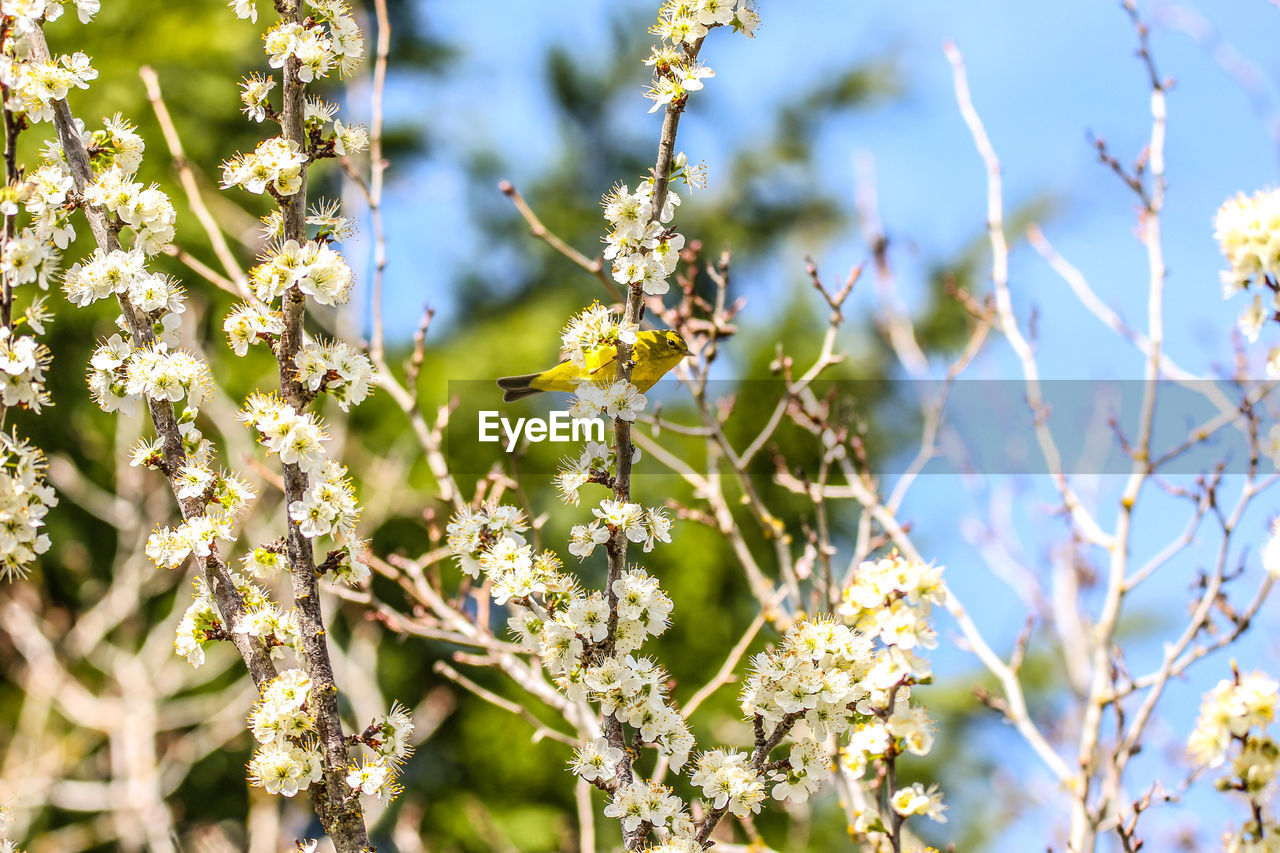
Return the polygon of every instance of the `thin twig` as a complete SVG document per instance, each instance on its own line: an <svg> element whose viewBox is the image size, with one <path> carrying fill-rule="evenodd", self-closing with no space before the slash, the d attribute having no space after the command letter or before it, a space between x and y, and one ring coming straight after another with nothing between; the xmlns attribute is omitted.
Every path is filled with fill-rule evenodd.
<svg viewBox="0 0 1280 853"><path fill-rule="evenodd" d="M564 734L545 725L521 704L505 699L471 680L443 661L438 661L433 667L435 671L463 687L480 698L529 722L535 729L533 739L535 743L546 737L575 748L581 743L572 736Z"/></svg>
<svg viewBox="0 0 1280 853"><path fill-rule="evenodd" d="M173 161L173 168L177 173L190 207L207 235L211 246L233 287L232 292L247 300L252 298L244 271L231 251L220 228L205 204L194 174L161 93L158 77L152 67L143 65L138 72L144 83L148 98L161 129Z"/></svg>

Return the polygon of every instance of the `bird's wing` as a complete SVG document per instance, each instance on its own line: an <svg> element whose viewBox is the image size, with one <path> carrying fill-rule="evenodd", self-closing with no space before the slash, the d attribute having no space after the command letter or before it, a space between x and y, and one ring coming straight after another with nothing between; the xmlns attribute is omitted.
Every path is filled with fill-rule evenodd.
<svg viewBox="0 0 1280 853"><path fill-rule="evenodd" d="M567 359L563 359L553 367L546 370L537 375L530 383L532 387L542 390L567 392L573 390L574 385L581 375L581 371Z"/></svg>
<svg viewBox="0 0 1280 853"><path fill-rule="evenodd" d="M608 360L590 368L586 374L593 382L597 382L612 379L616 373L616 364L617 360L615 351L614 356Z"/></svg>
<svg viewBox="0 0 1280 853"><path fill-rule="evenodd" d="M616 371L617 353L616 346L609 344L602 344L587 354L586 365L583 376L593 382L597 382L611 380Z"/></svg>

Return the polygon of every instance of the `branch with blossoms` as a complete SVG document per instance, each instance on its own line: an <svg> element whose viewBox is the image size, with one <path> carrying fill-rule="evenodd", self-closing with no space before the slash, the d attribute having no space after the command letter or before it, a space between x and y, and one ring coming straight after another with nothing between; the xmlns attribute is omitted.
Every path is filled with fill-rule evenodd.
<svg viewBox="0 0 1280 853"><path fill-rule="evenodd" d="M519 508L499 503L503 489L497 482L448 524L448 543L468 575L511 613L509 624L525 654L535 652L564 699L554 704L585 740L570 763L578 777L611 795L604 814L621 821L625 848L688 852L710 846L723 817L732 814L747 825L769 797L802 803L831 779L832 740L850 738L842 753L861 768L876 767L881 804L859 832L887 849L901 849L910 815L942 816L941 795L920 785L896 788L896 758L901 752L926 753L932 740L926 716L910 703L911 686L929 680L928 665L909 649L934 642L927 624L930 602L938 600L937 570L895 555L865 564L866 587L849 587L901 620L905 612L917 613L918 638L873 629L872 618L851 602L843 619L867 622L859 627L843 624L840 616L792 620L778 649L756 657L742 706L751 727L747 751L718 748L693 755L694 740L681 710L669 699L664 669L639 653L647 639L664 632L674 606L655 578L626 559L629 543L650 550L671 540L671 522L664 511L631 501L632 427L649 402L631 383L631 346L642 323L645 303L692 341L695 352L712 350L732 311L721 302L710 321L694 315L692 286L682 280L684 300L674 317L660 303L682 259L696 270L683 238L671 225L680 197L670 188L674 180L696 185L702 179L675 150L675 135L688 95L712 74L696 60L708 31L722 24L753 32L756 20L751 9L712 3L664 6L656 31L665 39L650 55L655 77L647 95L665 112L655 169L634 191L619 185L602 201L610 227L603 259L612 263L612 280L629 291L621 313L594 304L572 319L561 334L565 357L579 366L600 345L618 347L617 373L610 382L580 385L570 411L579 417L603 414L615 422L613 443L589 443L579 456L566 458L555 481L566 502L577 505L582 489L601 484L613 493L592 510L594 519L571 530L568 552L585 561L603 544L608 566L604 590L584 590L552 551L537 552L527 540L528 520ZM534 695L545 696L546 684L497 649L503 644L461 604L431 594L420 573L438 563L436 558L386 568L431 609L429 616L382 612L387 625L459 642L481 651L458 660L498 666ZM705 799L687 803L662 781L669 769L679 770L692 760L689 782ZM583 702L599 708L599 735L581 723ZM499 706L518 709L454 673L454 680ZM655 771L646 779L637 766L645 746L655 752ZM822 363L810 379L834 362L834 330ZM768 609L780 625L776 595Z"/></svg>
<svg viewBox="0 0 1280 853"><path fill-rule="evenodd" d="M198 407L208 396L211 380L206 364L191 354L174 348L185 299L179 283L146 270L146 260L174 238L174 209L162 192L130 180L140 163L144 145L127 120L112 119L87 139L64 98L71 86L85 87L96 75L84 57L52 59L37 18L30 20L24 52L31 57L26 79L41 84L25 90L28 121L52 120L58 145L46 148L43 161L33 173L35 188L25 205L31 215L45 214L51 240L66 242L74 235L71 200L82 208L98 247L90 258L67 269L62 286L70 302L81 306L114 296L120 308L120 332L99 346L90 362L89 387L103 411L131 413L143 401L158 436L139 443L133 453L134 464L159 470L168 478L184 520L177 533L164 529L148 543L148 552L172 563L194 555L202 569L201 596L218 610L207 614L224 631L244 614L245 583L228 571L215 542L227 538L253 495L247 484L233 475L205 477L200 471L211 459L212 447L195 425ZM274 667L263 645L236 634L232 639L257 683L274 678ZM124 250L119 236L127 227L132 233L132 246ZM174 404L185 399L186 406L180 414Z"/></svg>
<svg viewBox="0 0 1280 853"><path fill-rule="evenodd" d="M368 145L366 132L337 120L337 106L306 95L307 83L334 73L349 75L364 58L364 37L343 2L297 1L278 5L280 19L266 31L265 46L272 68L280 69L281 106L269 103L275 80L257 74L245 79L240 92L249 119L279 124L282 134L225 163L222 186L272 196L278 207L263 220L267 247L248 276L253 299L236 307L223 325L234 352L243 356L251 344L267 343L278 361L280 395L252 394L241 415L268 452L278 456L283 470L286 533L282 541L257 546L245 562L260 578L284 571L291 577L296 623L286 625L304 665L269 684L251 722L261 746L251 765L251 781L274 793L290 795L308 784L325 829L340 851L365 850L369 845L360 794L391 800L402 790L395 778L413 727L403 709L395 708L365 729L365 735L347 737L341 717L317 579L324 574L337 583L360 584L370 575L363 555L368 546L355 531L360 511L346 467L326 453L327 430L309 408L322 394L332 397L345 412L368 396L374 378L370 358L344 342L312 339L303 327L309 299L321 307L346 303L355 277L335 246L350 230L336 203L321 203L308 209L307 180L312 163L361 151ZM276 634L276 611L266 611L252 633ZM236 16L257 21L253 2L233 2ZM351 748L361 743L373 752L358 765L351 764ZM327 536L335 547L317 562L313 544Z"/></svg>
<svg viewBox="0 0 1280 853"><path fill-rule="evenodd" d="M261 193L269 182L280 209L267 225L283 240L253 273L254 302L238 308L225 324L234 348L243 352L249 341L270 340L279 359L283 399L258 395L250 398L244 416L284 464L288 532L283 542L254 547L244 558L245 568L263 580L285 568L294 580L294 608L280 608L264 587L225 566L217 543L235 543L237 525L255 496L247 479L213 468L213 446L197 425L199 410L214 390L207 366L197 355L179 349L178 335L185 294L178 282L147 270L148 259L166 249L174 238L175 210L161 191L134 181L145 147L127 120L109 118L103 130L87 135L71 114L64 95L96 77L84 54L53 58L39 28L62 4L53 3L10 21L13 95L5 104L22 104L21 117L7 116L11 134L24 124L52 120L60 146L48 148L29 188L15 186L6 216L11 231L20 200L35 224L20 236L35 248L6 244L13 279L43 279L74 232L70 211L82 207L98 246L92 257L69 268L62 286L72 304L85 305L114 296L121 309L120 332L99 346L92 359L89 387L103 410L129 413L144 401L157 435L134 448L133 463L165 473L183 514L181 525L156 529L145 549L158 567L176 569L193 556L203 569L194 600L179 625L176 647L195 667L203 662L206 643L223 640L236 644L262 694L249 722L260 747L250 767L250 781L287 796L309 787L322 823L340 851L368 849L359 794L394 797L396 766L408 752L409 717L397 706L349 740L342 729L317 584L318 569L340 582L359 582L367 573L353 527L359 512L344 468L322 451L323 427L305 408L320 393L331 393L344 410L368 394L371 371L367 358L345 344L311 342L303 332L304 290L328 305L344 298L353 276L331 244L345 228L333 205L306 212L305 177L309 161L360 149L364 134L335 121L332 135L325 132L334 108L304 98L305 82L336 68L347 73L362 57L362 37L342 4L316 4L313 16L294 4L268 37L268 54L283 73L284 104L272 112L286 133L258 148L241 183ZM265 118L267 85L257 77L244 86L251 117ZM311 539L331 534L337 547L317 566L311 555ZM273 661L292 648L304 665L278 674ZM352 747L368 750L360 765L352 764ZM29 461L21 473L29 477L40 469Z"/></svg>
<svg viewBox="0 0 1280 853"><path fill-rule="evenodd" d="M56 224L57 214L46 202L56 204L70 184L60 177L48 197L29 200L41 188L39 175L25 180L17 158L19 136L47 109L29 89L32 74L44 73L71 86L91 77L84 54L63 58L63 64L51 67L20 62L30 43L29 34L39 18L0 10L0 51L5 59L0 78L3 118L5 186L0 198L3 228L0 232L0 428L13 407L39 412L51 402L44 378L52 357L48 347L37 339L52 318L43 295L27 296L21 312L15 317L15 296L21 289L46 291L68 237ZM50 539L42 530L47 511L59 502L46 480L46 461L41 450L20 437L15 428L0 434L0 513L5 521L6 534L0 542L0 582L25 578L38 556L49 548ZM92 14L97 4L87 2L77 7L82 18ZM28 119L28 111L34 102L36 119Z"/></svg>
<svg viewBox="0 0 1280 853"><path fill-rule="evenodd" d="M628 543L632 538L651 550L655 540L668 540L669 523L662 513L631 503L631 472L635 454L631 438L631 423L647 401L630 382L634 365L631 348L642 316L644 296L665 294L684 238L664 226L672 220L679 196L669 190L672 177L688 171L674 172L676 132L690 92L700 89L711 72L697 62L708 29L734 23L749 36L754 33L754 13L743 3L742 19L728 0L711 0L694 7L689 4L664 4L653 32L664 39L646 62L654 67L654 81L647 93L655 110L666 105L656 163L649 179L632 195L622 186L605 199L606 218L614 228L607 240L606 258L613 257L613 278L628 289L622 319L571 337L575 360L583 359L589 342L593 347L612 339L616 352L616 378L612 385L598 393L580 393L571 411L577 418L602 412L614 421L614 447L608 450L614 499L593 510L598 519L572 533L581 560L584 540L604 542L609 565L604 593L607 612L601 651L606 658L632 650L618 644L620 617L665 625L671 602L664 595L646 603L637 613L631 600L622 611ZM626 722L636 727L648 709L626 715L606 706L601 708L608 754L615 757L611 790L615 797L605 814L622 819L625 847L631 851L642 846L650 828L661 829L675 815L672 798L653 782L647 786L633 778L632 757L627 748ZM667 725L637 729L646 742L666 741L664 751L678 770L692 745L692 737L682 719L667 707L661 692L653 691L648 696ZM758 808L754 774L741 772L728 778L738 797L737 808ZM606 695L614 686L606 681L595 688ZM627 667L623 667L621 688L626 689ZM658 607L657 616L648 612L650 603ZM590 340L590 332L603 333Z"/></svg>
<svg viewBox="0 0 1280 853"><path fill-rule="evenodd" d="M64 99L71 88L85 88L97 75L84 53L50 57L41 28L62 15L62 2L5 5L0 11L6 185L0 207L5 219L0 251L0 334L5 381L0 420L16 405L37 411L50 401L43 382L50 352L33 337L43 333L51 315L43 295L29 299L19 314L15 297L20 289L45 288L59 275L59 260L76 232L70 217L76 205L86 208L101 252L119 251L118 235L126 226L135 229L136 246L129 263L140 275L114 282L107 288L129 302L121 317L123 335L152 342L173 332L182 295L161 277L141 276L141 259L172 239L172 209L162 194L146 189L115 221L107 222L100 209L105 199L93 193L95 173L131 174L139 166L144 145L128 123L118 116L107 120L102 130L88 132L72 118ZM119 648L109 634L133 612L120 606L141 601L145 575L122 569L81 621L52 627L32 600L21 598L6 604L5 632L20 654L6 666L13 682L23 684L29 697L49 697L63 716L56 725L44 726L37 701L23 716L21 735L26 747L10 750L10 760L25 752L36 771L22 773L23 799L55 802L72 809L114 812L119 839L130 844L144 838L165 850L172 824L163 802L162 762L152 750L132 748L155 737L168 695L140 682L142 653ZM58 502L47 482L44 456L13 433L0 436L0 492L4 497L5 534L0 576L22 576L50 543L41 529L46 511ZM69 794L65 781L69 771L47 757L66 753L63 743L48 743L48 733L62 733L67 719L80 720L93 732L74 760L82 759L99 736L117 749L111 763L136 793L126 808L104 787L88 781ZM170 403L176 398L170 393L150 399L152 417L170 454L168 472L177 475L188 451ZM127 709L100 702L80 680L88 650L100 656L93 661L134 700ZM173 741L176 748L189 750L193 761L225 742L226 720L211 712L205 722ZM34 169L18 160L18 136L52 122L66 150L48 140ZM234 612L239 598L215 552L206 549L201 560L205 586L217 584L226 612ZM133 517L108 501L107 519L117 526L124 544L147 538ZM77 503L94 492L71 471L59 477L59 487ZM267 673L271 667L263 651L245 642L241 647L252 672ZM98 12L97 0L81 0L73 5L82 24ZM203 514L192 502L182 501L184 514L195 519ZM74 294L79 265L67 273ZM122 368L109 384L128 384ZM192 370L192 361L176 358L171 364ZM86 504L102 512L102 501L88 499ZM90 379L102 376L95 360ZM172 779L178 761L165 768ZM7 759L4 776L16 770Z"/></svg>
<svg viewBox="0 0 1280 853"><path fill-rule="evenodd" d="M1276 680L1260 673L1243 674L1232 664L1232 678L1222 681L1205 695L1195 727L1188 741L1188 751L1196 769L1215 771L1230 760L1229 771L1213 781L1218 791L1236 794L1248 803L1249 817L1237 831L1227 831L1222 838L1223 850L1232 853L1267 849L1275 844L1280 832L1280 822L1268 810L1280 765L1280 747L1266 729L1274 722L1280 694Z"/></svg>
<svg viewBox="0 0 1280 853"><path fill-rule="evenodd" d="M1029 336L1020 329L1011 296L999 161L973 104L958 51L948 49L956 76L956 97L986 167L994 292L983 299L954 288L951 294L973 321L972 335L946 369L938 396L923 405L926 425L918 452L906 472L893 484L876 475L861 440L812 389L815 379L841 359L834 342L856 271L844 288L828 288L811 265L813 284L831 310L831 326L813 366L801 372L781 349L773 366L786 389L758 435L740 450L727 440L723 427L733 402L707 398L707 379L719 346L733 334L728 255L704 265L695 242L681 248L683 299L669 307L656 292L635 301L689 340L694 356L684 377L703 420L699 426L682 425L650 413L628 388L583 389L578 413L637 414L633 422L652 425L652 436L630 426L626 434L648 457L684 479L704 506L672 506L680 520L712 526L729 540L764 614L785 632L803 601L806 613L837 612L877 562L866 557L895 546L908 565L925 566L902 508L922 469L940 450L948 392L997 331L1010 341L1024 373L1032 425L1071 531L1070 551L1100 550L1109 561L1103 610L1092 616L1075 582L1055 576L1052 596L1042 593L1036 567L1019 564L1007 545L983 550L1034 611L1010 654L996 652L959 598L939 578L933 602L945 605L967 646L996 679L998 692L979 690L976 697L1008 721L1043 764L1063 806L1069 851L1092 851L1112 831L1127 850L1139 847L1138 816L1177 797L1155 786L1139 799L1125 795L1129 759L1143 747L1166 686L1200 659L1234 644L1252 624L1280 569L1280 545L1264 549L1265 576L1244 602L1228 603L1227 587L1240 575L1227 565L1246 509L1277 479L1259 474L1259 462L1274 454L1276 440L1263 435L1259 413L1269 390L1248 384L1240 366L1238 400L1179 366L1163 348L1162 313L1164 266L1159 234L1164 192L1165 81L1155 70L1144 25L1131 2L1124 5L1136 29L1151 91L1151 142L1130 168L1100 144L1100 160L1121 177L1140 202L1140 235L1150 271L1148 329L1140 332L1122 322L1037 227L1029 232L1035 246L1099 320L1137 348L1144 368L1143 415L1134 439L1115 429L1116 441L1133 462L1114 525L1105 524L1063 465ZM901 741L893 734L896 700L870 717L878 749L841 755L836 780L854 832L874 849L917 849L900 819L942 811L935 791L896 785L896 760L927 728L914 721ZM1116 633L1125 605L1149 579L1190 552L1205 518L1217 519L1221 541L1192 598L1188 620L1173 637L1159 666L1147 674L1128 674ZM1233 269L1224 279L1232 291L1257 285L1277 292L1264 246L1273 238L1268 193L1230 202L1219 216L1219 237ZM798 472L778 458L774 482L813 501L813 523L792 531L768 506L749 466L786 420L809 431L822 451L817 472ZM1048 722L1032 718L1020 670L1037 641L1037 624L1052 632L1049 641L1062 648L1078 698L1077 716ZM1186 487L1171 483L1171 465L1227 429L1242 433L1248 448L1248 473L1238 497L1229 500L1221 467L1195 478ZM1188 524L1141 564L1130 554L1138 498L1155 487L1188 505ZM1202 394L1219 413L1168 447L1156 448L1153 425L1162 378L1170 378ZM629 502L601 504L595 522L575 527L569 553L583 557L621 532L633 542L661 541L649 511ZM581 358L593 345L628 339L647 322L640 310L615 314L593 307L565 328L566 357ZM604 260L614 260L615 281L629 286L658 274L626 248L645 195L616 193L605 201L607 214L627 224L607 240ZM617 488L617 445L591 447L566 462L556 482L570 500L593 483ZM852 501L862 510L847 570L839 572L827 514L837 501ZM908 372L922 371L912 323L894 304L886 304L881 329ZM536 236L593 275L600 265L548 230L515 188L503 187ZM634 756L625 737L620 747L606 739L580 760L606 780ZM656 436L664 430L706 439L709 464L703 471L664 448ZM738 487L748 518L774 547L775 560L767 561L741 536L738 507L725 497L725 478ZM887 586L869 611L890 617L911 591ZM1252 338L1271 316L1256 297L1240 324ZM891 260L883 246L874 246L878 281L892 285ZM639 792L613 811L641 816L631 825L647 832ZM715 297L704 299L696 282L703 274L713 281ZM757 766L752 755L725 762L737 772ZM1100 725L1109 716L1116 718L1118 735L1107 738ZM605 610L599 606L584 627L595 628ZM757 729L757 743L768 745L772 731ZM590 652L590 633L574 634ZM870 783L857 778L874 767Z"/></svg>

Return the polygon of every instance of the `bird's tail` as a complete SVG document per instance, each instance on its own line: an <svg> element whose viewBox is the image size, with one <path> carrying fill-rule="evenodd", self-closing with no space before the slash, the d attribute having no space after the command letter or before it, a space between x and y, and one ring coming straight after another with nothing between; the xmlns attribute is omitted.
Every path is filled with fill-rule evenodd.
<svg viewBox="0 0 1280 853"><path fill-rule="evenodd" d="M530 383L541 374L534 373L523 375L504 377L497 379L497 385L504 391L503 400L506 404L543 392L542 389L534 388Z"/></svg>

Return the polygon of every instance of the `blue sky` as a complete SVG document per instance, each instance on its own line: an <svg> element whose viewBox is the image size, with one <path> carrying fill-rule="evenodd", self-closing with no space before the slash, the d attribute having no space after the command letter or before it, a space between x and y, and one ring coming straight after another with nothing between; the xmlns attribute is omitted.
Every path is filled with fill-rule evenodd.
<svg viewBox="0 0 1280 853"><path fill-rule="evenodd" d="M728 37L711 40L703 56L718 74L698 96L705 106L682 124L681 148L709 165L713 194L735 145L751 145L772 113L794 90L857 59L893 58L908 83L904 99L828 123L816 143L825 184L852 205L855 152L867 152L876 162L882 218L899 249L893 258L907 303L917 300L929 260L947 257L982 232L985 214L984 173L955 105L943 43L952 40L965 55L974 99L1003 163L1008 208L1046 191L1065 200L1065 209L1044 227L1056 247L1084 273L1100 296L1136 326L1145 324L1146 259L1135 237L1135 197L1097 162L1085 134L1103 137L1122 160L1130 161L1148 139L1148 91L1132 28L1117 3L1091 0L1063 3L992 0L853 3L836 0L762 1L763 25L756 41ZM430 161L396 178L389 188L388 322L390 335L409 335L425 298L441 309L442 328L450 323L450 288L477 259L494 254L515 265L532 246L481 246L468 221L460 153L479 144L501 156L518 187L550 162L557 141L541 61L547 43L568 44L590 66L608 46L607 25L618 8L647 9L649 1L534 3L498 0L478 16L472 4L424 2L432 28L463 48L460 62L445 80L392 86L390 111L426 123L442 145ZM1142 2L1160 72L1176 81L1169 96L1166 325L1169 350L1184 368L1207 373L1232 359L1230 332L1242 302L1223 303L1217 281L1220 260L1212 237L1212 214L1227 196L1273 184L1277 167L1275 34L1280 31L1280 10L1265 0L1204 0L1198 5ZM1039 311L1039 349L1044 376L1067 379L1139 378L1142 359L1077 304L1064 283L1023 243L1013 250L1011 283L1020 317ZM965 539L954 508L982 509L957 477L925 479L906 508L955 588L1006 654L1021 625L1016 599ZM801 277L806 252L834 273L864 259L862 239L852 228L814 244L785 245L777 261L755 279L744 321L764 320ZM1045 515L1052 494L1044 478L1008 477L979 484L979 494L1006 490L1027 560L1042 567L1063 526ZM1225 655L1202 663L1193 678L1169 691L1165 719L1169 744L1188 733L1201 692L1228 672ZM1181 613L1188 586L1215 541L1207 536L1203 550L1155 579L1138 604L1146 612ZM1140 516L1134 545L1138 563L1182 527L1177 503L1158 499ZM1273 605L1252 638L1235 653L1246 668L1275 659ZM1208 840L1244 811L1208 793L1187 801L1206 816L1202 836ZM972 378L1017 378L1007 344L997 340L972 370ZM1027 750L993 729L991 744L1034 783L1041 775ZM635 105L618 120L657 133L659 120L639 94L645 76L637 56ZM1042 824L1032 817L1011 832L1000 849L1043 849ZM970 656L941 648L935 658L941 675L959 675L975 665ZM1243 527L1256 543L1277 503L1265 496ZM1082 487L1096 490L1107 524L1118 478L1101 478ZM1137 650L1131 663L1138 672L1159 658L1159 644ZM1132 768L1139 782L1161 759L1143 755ZM939 618L944 645L956 635L946 616ZM1254 352L1258 355L1280 336L1269 329ZM1254 556L1245 582L1253 583L1259 571ZM1254 92L1240 83L1241 75L1256 76Z"/></svg>
<svg viewBox="0 0 1280 853"><path fill-rule="evenodd" d="M765 107L787 101L790 81L812 81L857 59L895 58L908 83L903 100L832 122L819 138L823 171L834 191L851 199L854 186L853 153L865 149L876 160L884 218L892 232L933 258L966 244L982 225L982 171L954 104L942 43L952 39L966 55L974 96L1003 162L1010 205L1045 191L1070 198L1069 208L1050 225L1049 234L1126 316L1137 318L1143 304L1140 283L1143 259L1132 235L1131 196L1098 165L1084 137L1091 130L1123 154L1136 153L1147 137L1146 94L1132 30L1115 3L917 2L906 9L819 0L797 0L765 9L765 22L755 43L732 37L710 44L705 57L719 75L705 91L700 115L682 127L681 146L710 165L712 184L732 152L718 128L732 127L737 145L749 145L772 113ZM392 218L389 316L396 332L411 333L423 287L413 255L424 239L441 247L436 294L445 289L458 267L476 260L455 154L479 144L501 156L518 186L546 165L557 145L541 60L546 42L572 46L589 67L607 47L607 25L621 5L570 0L554 5L498 2L492 16L475 16L462 4L425 3L431 26L462 45L462 61L444 81L393 87L390 110L425 124L443 145L442 154L393 183L388 206L404 211ZM1163 72L1178 81L1170 97L1169 204L1170 327L1196 346L1201 365L1215 359L1221 325L1192 294L1216 294L1216 259L1209 222L1225 195L1271 182L1276 163L1276 150L1244 91L1189 36L1157 25L1153 43ZM1278 11L1264 1L1216 3L1210 19L1246 55L1266 59L1268 27ZM1015 252L1015 289L1039 302L1055 299L1062 286L1030 252ZM812 251L827 266L837 270L862 259L861 243L853 229L822 244L790 247L795 260ZM637 62L635 111L620 118L642 129L659 123L639 94L645 71ZM1093 363L1049 358L1050 374L1075 378L1070 369L1113 365L1105 351ZM898 260L910 297L914 255L907 251ZM1155 18L1171 18L1177 6L1161 5ZM766 297L754 309L768 310ZM1266 87L1274 106L1275 86Z"/></svg>

